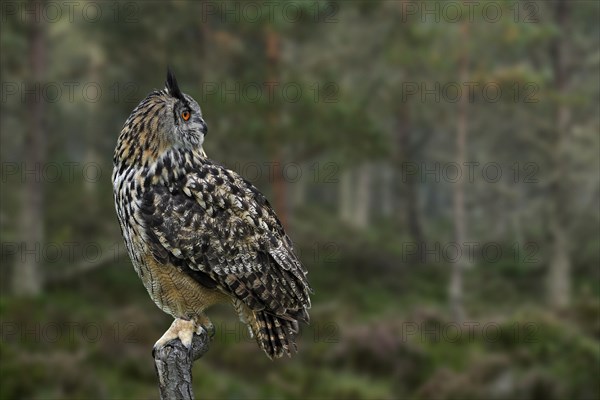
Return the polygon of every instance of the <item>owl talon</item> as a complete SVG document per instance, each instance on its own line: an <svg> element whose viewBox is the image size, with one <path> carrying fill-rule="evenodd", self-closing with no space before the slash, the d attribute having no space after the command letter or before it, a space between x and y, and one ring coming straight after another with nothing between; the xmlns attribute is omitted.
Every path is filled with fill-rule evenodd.
<svg viewBox="0 0 600 400"><path fill-rule="evenodd" d="M190 349L194 332L196 329L194 321L177 318L173 322L167 331L163 335L155 344L153 350L153 355L159 349L163 347L172 340L179 338L183 345L188 349Z"/></svg>
<svg viewBox="0 0 600 400"><path fill-rule="evenodd" d="M210 339L212 339L215 335L215 328L211 321L205 326L202 328L205 329Z"/></svg>
<svg viewBox="0 0 600 400"><path fill-rule="evenodd" d="M197 318L196 323L197 329L196 334L200 335L202 331L203 330L207 332L209 338L211 339L214 337L215 333L215 329L214 325L210 320L205 314L200 314Z"/></svg>

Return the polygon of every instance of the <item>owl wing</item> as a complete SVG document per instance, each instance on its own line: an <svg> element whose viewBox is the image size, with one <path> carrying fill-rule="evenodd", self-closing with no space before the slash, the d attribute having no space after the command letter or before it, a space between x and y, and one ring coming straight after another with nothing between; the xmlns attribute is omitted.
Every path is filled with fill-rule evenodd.
<svg viewBox="0 0 600 400"><path fill-rule="evenodd" d="M310 307L310 288L306 279L306 271L294 252L292 243L265 197L250 183L232 171L207 162L195 167L178 180L174 185L153 185L151 190L147 190L141 205L141 215L146 227L146 240L158 262L169 263L183 270L205 286L218 289L240 300L254 311L265 311L284 318L308 320L306 309Z"/></svg>

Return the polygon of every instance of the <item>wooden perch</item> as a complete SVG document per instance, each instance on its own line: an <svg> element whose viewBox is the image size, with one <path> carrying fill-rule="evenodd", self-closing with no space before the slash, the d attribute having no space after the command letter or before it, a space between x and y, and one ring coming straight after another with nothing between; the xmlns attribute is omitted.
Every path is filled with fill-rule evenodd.
<svg viewBox="0 0 600 400"><path fill-rule="evenodd" d="M200 335L194 334L191 349L187 349L178 338L169 342L162 347L153 351L153 355L159 383L160 396L161 400L171 399L182 400L187 400L194 399L192 383L192 368L193 362L200 358L208 351L209 347L210 339L205 330Z"/></svg>

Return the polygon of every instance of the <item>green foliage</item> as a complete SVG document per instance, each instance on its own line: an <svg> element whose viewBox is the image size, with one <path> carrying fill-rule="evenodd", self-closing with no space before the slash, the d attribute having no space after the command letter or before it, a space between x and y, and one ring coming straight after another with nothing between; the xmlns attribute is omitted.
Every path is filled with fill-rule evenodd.
<svg viewBox="0 0 600 400"><path fill-rule="evenodd" d="M175 70L182 89L198 100L211 130L204 147L211 158L244 173L248 164L260 166L261 176L252 181L273 201L276 188L266 166L275 161L301 167L303 180L283 182L284 199L274 207L282 214L315 289L310 326L302 327L299 355L273 363L264 357L228 308L210 313L218 332L208 354L193 366L197 398L245 398L466 399L499 398L579 399L598 398L600 310L598 176L599 2L573 2L567 34L555 23L554 2L505 1L479 3L466 43L460 36L461 24L403 10L414 2L384 1L289 1L281 4L271 20L267 2L254 3L262 17L255 20L225 10L243 7L244 2L100 2L104 17L92 24L79 12L47 25L47 60L42 84L58 84L64 92L58 101L44 101L44 165L56 166L61 180L42 178L44 242L59 245L63 253L57 261L42 257L41 273L48 278L42 296L27 300L9 293L11 278L23 259L12 249L23 239L20 231L26 178L6 168L21 164L32 143L26 137L34 108L18 94L10 95L5 84L32 85L29 25L18 15L2 15L0 71L3 98L0 110L2 186L0 193L1 289L0 398L156 398L157 390L150 350L171 320L153 305L125 255L113 207L110 177L115 139L129 113L150 90L162 88L167 64ZM468 161L499 164L504 172L499 182L486 182L479 168L473 181L465 184L467 236L481 245L494 242L504 250L493 262L477 253L464 270L464 299L469 321L479 324L455 338L448 303L448 283L454 264L446 259L411 254L408 247L419 239L408 218L414 210L425 245L452 243L454 235L454 182L425 175L406 179L406 162L421 169L455 162L457 104L434 85L465 85L457 70L466 49L468 56L468 81L481 87L491 84L505 95L492 102L478 89L468 103ZM564 207L572 261L572 305L559 312L547 311L545 286L552 250L550 225L556 210L550 207L557 182L557 157L565 157L563 184L569 201ZM567 38L568 90L557 90L551 50L554 39ZM366 227L340 217L345 200L354 205L365 191L370 202ZM111 261L62 281L60 275L93 265L80 252L85 244L98 245ZM563 104L569 109L570 129L556 156L556 109ZM350 193L342 191L344 173L372 167L363 187L352 178ZM81 88L86 83L98 83L103 93L97 103L83 97ZM492 24L481 14L484 6L499 6L504 16ZM102 175L92 182L82 176L82 165L97 163ZM438 10L453 2L429 1L413 4ZM280 13L284 3L300 15L294 22ZM277 54L269 54L269 34L278 39ZM68 98L66 82L78 82L73 99ZM273 98L267 95L266 81L278 83ZM67 254L70 241L78 243L73 258ZM253 98L251 85L262 89L262 96ZM419 84L419 92L411 95L407 84ZM534 9L536 21L523 20ZM67 162L77 164L71 178ZM134 23L125 19L133 9ZM384 209L386 195L392 210ZM116 6L121 18L112 18ZM391 169L391 182L383 177Z"/></svg>

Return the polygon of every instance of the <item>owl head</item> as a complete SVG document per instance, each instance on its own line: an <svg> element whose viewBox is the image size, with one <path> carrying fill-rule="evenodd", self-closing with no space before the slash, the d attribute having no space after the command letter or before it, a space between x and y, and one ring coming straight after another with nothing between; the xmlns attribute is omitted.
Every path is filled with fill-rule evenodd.
<svg viewBox="0 0 600 400"><path fill-rule="evenodd" d="M203 118L200 107L196 101L188 95L181 92L174 74L168 67L165 92L170 99L166 103L167 111L171 111L171 118L167 117L167 123L162 127L166 130L165 134L172 135L171 140L175 143L192 146L201 146L208 131L207 125Z"/></svg>
<svg viewBox="0 0 600 400"><path fill-rule="evenodd" d="M206 156L202 147L208 130L199 105L192 97L181 92L174 75L169 68L167 74L166 87L162 90L152 92L134 109L125 123L120 135L114 157L114 164L147 165L160 157L167 151L173 148L185 148L199 151L201 155Z"/></svg>

